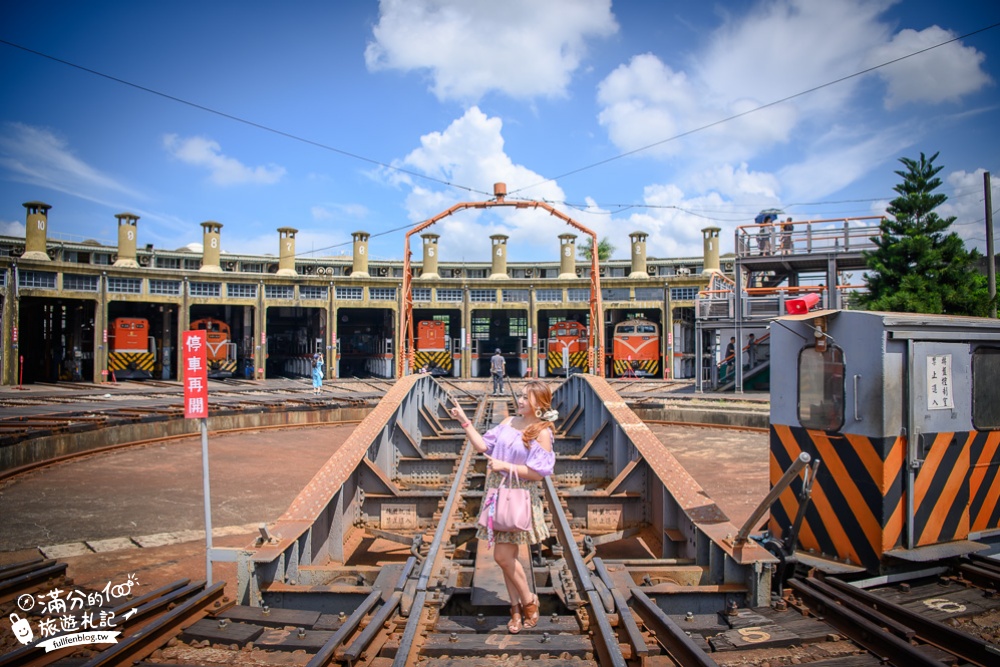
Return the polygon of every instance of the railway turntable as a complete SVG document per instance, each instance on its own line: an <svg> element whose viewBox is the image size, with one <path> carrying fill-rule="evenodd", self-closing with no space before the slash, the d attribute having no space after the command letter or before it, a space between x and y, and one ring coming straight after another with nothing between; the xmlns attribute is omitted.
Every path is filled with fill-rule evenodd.
<svg viewBox="0 0 1000 667"><path fill-rule="evenodd" d="M123 631L133 648L92 652L80 664L116 664L114 655L155 664L278 664L404 666L513 665L537 661L552 665L651 665L821 664L825 666L996 664L1000 619L1000 564L983 556L962 556L923 565L913 573L864 572L848 576L810 572L785 581L776 575L781 559L747 536L757 529L770 501L741 527L734 524L603 378L577 373L555 390L552 404L558 411L555 473L544 481L545 517L551 535L537 551L524 547L519 557L541 602L541 622L513 636L506 631L507 592L486 544L475 539L477 517L485 494L485 458L477 455L445 408L456 398L481 430L506 417L510 398L475 395L424 374L400 379L273 524L261 525L257 540L240 549L213 549L212 559L237 563L237 599L221 600L201 584L191 617L173 618L175 641L140 646L145 632ZM800 479L801 466L790 466L784 483Z"/></svg>

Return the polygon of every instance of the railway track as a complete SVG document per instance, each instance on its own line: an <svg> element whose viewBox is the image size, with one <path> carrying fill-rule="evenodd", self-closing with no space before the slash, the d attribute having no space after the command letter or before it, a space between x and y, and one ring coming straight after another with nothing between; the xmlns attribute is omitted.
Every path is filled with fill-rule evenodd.
<svg viewBox="0 0 1000 667"><path fill-rule="evenodd" d="M665 614L638 584L619 591L605 561L591 560L592 582L608 589L593 596L590 612L545 614L537 627L513 636L506 634L504 617L449 606L438 587L420 587L428 567L413 555L382 580L351 614L237 606L222 595L222 582L212 586L183 579L145 594L102 605L77 606L70 614L78 624L85 614L108 616L118 637L113 645L56 648L47 653L35 643L18 647L11 636L5 637L0 665L246 664L287 666L291 653L309 653L307 665L513 665L537 660L554 665L665 665L701 666L747 664L898 665L936 666L949 664L996 665L1000 655L995 639L997 624L981 606L997 590L970 583L960 571L989 570L988 586L996 586L1000 572L995 561L972 558L950 573L868 591L836 579L792 579L790 593L767 609L720 610L712 620L705 615L678 617ZM66 575L66 563L37 559L0 568L0 608L7 617L14 612L37 628L44 622L63 623L67 615L46 609L51 590L95 596L101 592L76 589ZM74 633L56 632L44 639L57 642ZM425 564L434 555L430 549L423 556Z"/></svg>
<svg viewBox="0 0 1000 667"><path fill-rule="evenodd" d="M447 398L442 385L427 378L407 380L389 393L276 523L263 532L255 545L215 557L236 560L242 573L237 600L224 600L214 588L180 581L172 591L187 590L189 596L147 633L160 612L124 629L119 644L54 655L23 648L0 657L0 664L201 664L404 666L515 665L537 660L552 665L757 665L814 664L826 666L1000 664L995 641L1000 637L1000 564L976 557L925 564L921 571L852 583L833 577L793 578L779 596L771 594L769 573L775 559L753 544L734 550L727 541L735 530L664 452L647 449L643 431L597 380L576 380L557 396L560 412L556 473L545 481L546 521L552 536L535 552L524 546L519 556L542 603L539 626L511 636L506 631L507 593L491 553L473 537L485 479L485 458L476 454L442 407ZM501 420L512 406L506 399L481 398L455 393L481 430ZM38 593L61 582L37 577L28 584ZM118 607L119 614L174 593L157 591L152 601ZM11 613L12 593L0 598L0 612ZM28 619L36 628L41 619L30 610ZM31 567L42 570L55 564L40 562Z"/></svg>
<svg viewBox="0 0 1000 667"><path fill-rule="evenodd" d="M0 447L11 447L27 440L84 433L112 427L183 419L183 391L178 383L121 382L116 385L92 386L87 391L71 385L72 394L61 388L57 394L50 387L40 387L37 392L0 396ZM235 383L211 381L210 417L342 407L372 407L385 395L385 390L368 383L343 382L327 385L321 395L313 395L307 382L273 381L268 383L244 382Z"/></svg>

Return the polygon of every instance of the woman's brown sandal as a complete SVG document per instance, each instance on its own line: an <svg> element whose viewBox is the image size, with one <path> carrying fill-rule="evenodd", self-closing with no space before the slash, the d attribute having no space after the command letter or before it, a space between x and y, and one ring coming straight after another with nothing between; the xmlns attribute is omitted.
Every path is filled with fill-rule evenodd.
<svg viewBox="0 0 1000 667"><path fill-rule="evenodd" d="M523 626L528 628L536 626L540 616L539 609L540 602L537 595L533 595L534 603L523 603L523 611L524 615Z"/></svg>
<svg viewBox="0 0 1000 667"><path fill-rule="evenodd" d="M510 607L511 618L507 625L508 632L511 634L518 634L522 628L522 623L521 604L515 604Z"/></svg>

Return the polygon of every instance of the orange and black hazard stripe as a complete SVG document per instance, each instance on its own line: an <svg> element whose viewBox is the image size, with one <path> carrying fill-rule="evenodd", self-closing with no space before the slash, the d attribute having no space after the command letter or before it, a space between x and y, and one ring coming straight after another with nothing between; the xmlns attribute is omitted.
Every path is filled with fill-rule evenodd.
<svg viewBox="0 0 1000 667"><path fill-rule="evenodd" d="M904 545L906 516L905 497L906 439L833 434L780 425L771 426L770 475L772 486L802 450L822 460L799 540L801 547L876 569L884 552ZM948 432L922 435L921 464L914 477L913 502L913 542L917 547L967 539L970 533L1000 528L1000 432ZM773 507L770 529L781 536L797 513L800 479L781 495Z"/></svg>
<svg viewBox="0 0 1000 667"><path fill-rule="evenodd" d="M124 352L109 352L108 364L109 370L115 371L130 370L139 370L153 372L155 360L153 353L147 352L126 353Z"/></svg>
<svg viewBox="0 0 1000 667"><path fill-rule="evenodd" d="M569 354L569 368L579 368L583 372L588 372L589 368L589 350L581 350ZM547 357L547 370L550 375L561 375L563 372L563 361L561 352L550 352Z"/></svg>
<svg viewBox="0 0 1000 667"><path fill-rule="evenodd" d="M230 377L235 374L237 366L237 359L221 359L217 360L208 360L208 377L219 378Z"/></svg>
<svg viewBox="0 0 1000 667"><path fill-rule="evenodd" d="M622 377L633 373L644 376L658 376L659 372L659 359L643 359L637 360L615 359L613 363L615 377Z"/></svg>
<svg viewBox="0 0 1000 667"><path fill-rule="evenodd" d="M978 532L1000 527L1000 476L1000 431L991 432L974 432L970 434L968 447L972 464L969 479L970 504L969 509L971 532Z"/></svg>
<svg viewBox="0 0 1000 667"><path fill-rule="evenodd" d="M802 451L822 461L812 488L812 495L799 536L799 547L871 569L877 569L883 553L899 545L902 535L905 505L903 501L904 479L905 438L877 438L829 433L782 425L772 425L770 444L770 481L774 485ZM799 507L801 476L783 493L772 507L770 529L774 534L783 536L792 524Z"/></svg>
<svg viewBox="0 0 1000 667"><path fill-rule="evenodd" d="M921 454L923 461L916 475L914 489L914 523L915 545L921 546L967 538L970 530L970 519L969 508L970 500L971 444L974 439L967 433L944 432L935 434L923 434L923 442L930 444Z"/></svg>
<svg viewBox="0 0 1000 667"><path fill-rule="evenodd" d="M452 353L446 350L439 350L435 351L416 351L414 354L414 370L420 370L425 366L432 367L436 367L449 372L452 370Z"/></svg>

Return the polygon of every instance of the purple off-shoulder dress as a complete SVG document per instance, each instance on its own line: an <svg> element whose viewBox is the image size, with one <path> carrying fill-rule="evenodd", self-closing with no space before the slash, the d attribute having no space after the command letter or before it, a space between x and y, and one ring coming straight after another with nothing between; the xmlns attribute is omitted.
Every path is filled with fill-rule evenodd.
<svg viewBox="0 0 1000 667"><path fill-rule="evenodd" d="M487 448L485 454L499 460L517 465L524 465L544 477L552 474L555 461L555 454L545 449L535 440L531 441L530 446L525 448L521 432L510 425L508 419L484 434L483 439ZM515 480L512 476L509 482L510 486L528 489L531 495L532 511L532 528L526 531L506 532L494 531L495 542L521 544L537 544L550 535L544 519L541 481ZM487 489L497 487L508 475L491 471L487 477L485 485ZM479 539L487 540L487 529L481 526L476 534Z"/></svg>

